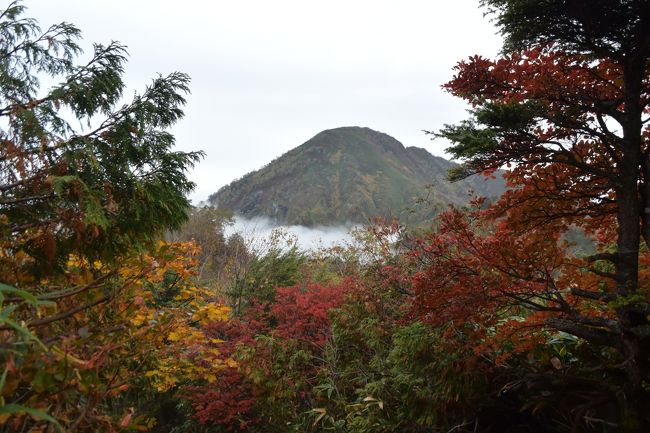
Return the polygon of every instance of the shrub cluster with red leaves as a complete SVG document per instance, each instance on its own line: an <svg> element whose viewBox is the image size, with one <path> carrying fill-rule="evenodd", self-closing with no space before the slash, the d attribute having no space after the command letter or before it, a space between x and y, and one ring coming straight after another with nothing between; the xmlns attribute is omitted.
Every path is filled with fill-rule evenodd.
<svg viewBox="0 0 650 433"><path fill-rule="evenodd" d="M342 304L353 283L350 279L342 284L331 286L311 284L306 287L296 286L278 288L273 301L255 302L239 317L227 322L217 322L209 324L206 331L215 339L224 340L217 345L223 355L237 359L238 364L221 373L216 382L208 386L188 388L185 394L194 407L196 420L203 425L218 425L226 431L244 431L247 427L260 421L259 406L260 400L276 398L269 394L269 383L279 384L272 381L279 364L278 352L283 352L290 356L301 351L310 359L293 367L296 371L295 381L290 376L291 365L279 365L287 370L286 386L304 389L297 393L304 396L309 386L299 387L299 377L313 377L319 363L313 359L319 355L330 335L329 312Z"/></svg>

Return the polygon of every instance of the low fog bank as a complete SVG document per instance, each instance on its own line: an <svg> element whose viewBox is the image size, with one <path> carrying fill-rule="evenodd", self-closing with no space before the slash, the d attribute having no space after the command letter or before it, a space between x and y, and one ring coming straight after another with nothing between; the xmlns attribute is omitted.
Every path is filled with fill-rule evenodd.
<svg viewBox="0 0 650 433"><path fill-rule="evenodd" d="M299 249L304 250L313 250L351 243L353 239L351 233L355 226L318 226L314 227L278 225L268 218L262 217L257 217L250 219L239 216L235 216L233 224L226 227L225 234L228 237L237 233L241 235L248 243L260 245L261 248L268 244L274 236L277 238L285 238L285 240L295 240Z"/></svg>

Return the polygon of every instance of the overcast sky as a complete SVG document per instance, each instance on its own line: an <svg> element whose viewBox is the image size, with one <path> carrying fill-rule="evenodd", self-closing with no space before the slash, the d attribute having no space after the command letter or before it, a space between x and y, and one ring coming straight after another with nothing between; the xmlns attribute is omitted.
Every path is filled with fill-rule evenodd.
<svg viewBox="0 0 650 433"><path fill-rule="evenodd" d="M346 0L311 1L265 0L200 1L196 0L123 0L101 1L75 0L27 0L28 15L38 19L42 27L61 21L71 22L82 30L87 54L93 42L107 43L114 39L128 46L130 57L126 70L127 94L142 89L157 73L186 72L193 78L185 117L173 130L180 150L205 150L207 157L190 175L198 186L191 198L197 203L222 186L308 140L322 130L343 126L366 126L391 135L407 146L421 146L443 157L445 142L433 142L421 131L438 129L445 123L457 122L466 116L466 105L440 90L440 85L450 79L456 62L473 54L495 56L500 46L500 37L475 0Z"/></svg>

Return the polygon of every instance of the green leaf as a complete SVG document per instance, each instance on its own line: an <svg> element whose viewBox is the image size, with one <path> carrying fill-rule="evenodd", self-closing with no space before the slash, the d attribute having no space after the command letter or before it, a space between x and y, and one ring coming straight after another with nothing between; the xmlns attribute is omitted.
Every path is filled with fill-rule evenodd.
<svg viewBox="0 0 650 433"><path fill-rule="evenodd" d="M13 287L3 283L0 283L0 301L5 300L1 293L11 293L16 295L24 299L31 304L35 306L39 304L38 299L30 293L26 291Z"/></svg>
<svg viewBox="0 0 650 433"><path fill-rule="evenodd" d="M33 417L45 420L53 424L62 432L64 431L63 427L59 423L57 420L45 412L38 409L28 407L15 404L7 404L0 407L0 414L17 414L26 413Z"/></svg>
<svg viewBox="0 0 650 433"><path fill-rule="evenodd" d="M8 372L8 366L3 372L1 377L0 378L0 395L2 395L2 391L4 388L5 383Z"/></svg>
<svg viewBox="0 0 650 433"><path fill-rule="evenodd" d="M4 316L9 307L6 307L0 315L0 323L8 326L27 339L36 342L43 350L48 351L47 347L32 333L31 333L27 327L20 325L7 317Z"/></svg>

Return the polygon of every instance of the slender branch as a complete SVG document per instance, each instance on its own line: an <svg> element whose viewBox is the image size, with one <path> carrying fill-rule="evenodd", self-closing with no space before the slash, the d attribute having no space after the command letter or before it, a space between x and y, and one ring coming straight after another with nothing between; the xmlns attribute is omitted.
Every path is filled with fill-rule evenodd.
<svg viewBox="0 0 650 433"><path fill-rule="evenodd" d="M67 291L63 291L46 294L37 297L38 300L55 300L62 299L68 297L73 296L82 292L100 286L104 281L110 277L115 275L118 271L111 271L111 272L85 285L80 286ZM5 299L8 302L15 302L22 301L24 298L15 297Z"/></svg>
<svg viewBox="0 0 650 433"><path fill-rule="evenodd" d="M47 198L52 198L54 194L50 193L52 194L46 194L42 195L25 197L17 198L12 199L0 200L0 205L7 205L18 204L29 201L42 200L49 199Z"/></svg>
<svg viewBox="0 0 650 433"><path fill-rule="evenodd" d="M46 317L45 318L33 321L27 323L26 326L31 327L38 327L70 317L75 314L95 306L112 300L115 296L114 294L110 294L102 297L96 300L79 306L58 314ZM5 327L0 327L0 330L8 330L11 328Z"/></svg>
<svg viewBox="0 0 650 433"><path fill-rule="evenodd" d="M56 218L52 218L41 221L36 221L16 226L12 226L10 229L12 233L22 232L30 228L49 225L60 220Z"/></svg>
<svg viewBox="0 0 650 433"><path fill-rule="evenodd" d="M606 278L614 280L616 279L616 274L608 272L598 270L598 269L591 268L587 268L588 271L596 275Z"/></svg>
<svg viewBox="0 0 650 433"><path fill-rule="evenodd" d="M580 297L595 300L609 302L615 299L614 295L608 293L604 293L594 292L582 289L576 288L571 288L571 294Z"/></svg>
<svg viewBox="0 0 650 433"><path fill-rule="evenodd" d="M615 264L618 259L618 257L617 253L599 253L589 256L586 257L586 260L590 262L600 261L601 260L608 261Z"/></svg>
<svg viewBox="0 0 650 433"><path fill-rule="evenodd" d="M546 324L553 329L571 334L595 344L615 348L621 350L622 348L622 342L618 336L601 328L596 328L579 324L573 320L556 317L553 317L546 319Z"/></svg>

